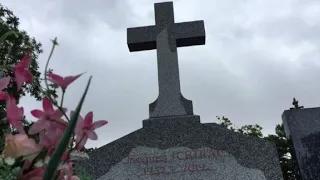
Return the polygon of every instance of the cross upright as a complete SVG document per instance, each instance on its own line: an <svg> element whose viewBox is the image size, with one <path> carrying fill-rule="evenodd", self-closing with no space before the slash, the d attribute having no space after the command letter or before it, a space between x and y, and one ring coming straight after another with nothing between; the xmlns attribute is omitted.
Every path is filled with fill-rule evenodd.
<svg viewBox="0 0 320 180"><path fill-rule="evenodd" d="M129 28L127 30L127 42L130 52L157 49L158 76L159 92L158 99L149 105L149 114L150 118L171 116L188 115L193 115L192 101L186 99L182 96L180 88L179 70L178 63L177 47L180 47L196 45L205 45L205 36L204 21L197 21L178 23L174 22L173 2L154 3L155 15L155 25L149 26Z"/></svg>

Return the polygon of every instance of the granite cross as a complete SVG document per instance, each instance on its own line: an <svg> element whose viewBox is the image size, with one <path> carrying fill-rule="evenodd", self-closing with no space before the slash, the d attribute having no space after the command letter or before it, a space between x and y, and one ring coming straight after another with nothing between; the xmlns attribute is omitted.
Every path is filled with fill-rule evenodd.
<svg viewBox="0 0 320 180"><path fill-rule="evenodd" d="M130 52L157 49L158 76L159 92L158 99L149 105L149 114L150 118L155 117L173 116L182 115L193 115L193 111L192 102L184 98L181 93L180 86L178 62L177 47L180 47L205 44L205 36L204 21L197 21L178 23L174 22L173 2L166 2L162 3L154 3L155 15L155 25L150 26L129 28L127 30L127 42Z"/></svg>

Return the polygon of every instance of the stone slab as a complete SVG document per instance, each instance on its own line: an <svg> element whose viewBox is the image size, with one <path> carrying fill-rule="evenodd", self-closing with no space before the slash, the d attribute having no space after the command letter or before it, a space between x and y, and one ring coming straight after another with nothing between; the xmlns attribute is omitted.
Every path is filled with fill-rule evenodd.
<svg viewBox="0 0 320 180"><path fill-rule="evenodd" d="M282 117L285 130L287 137L292 140L293 145L296 158L298 162L300 173L302 180L320 180L320 108L306 108L304 109L293 109L284 111Z"/></svg>
<svg viewBox="0 0 320 180"><path fill-rule="evenodd" d="M164 179L178 179L193 180L197 179L208 180L213 178L216 180L233 180L237 177L242 177L246 180L254 179L257 180L282 180L283 178L276 149L275 144L258 138L248 137L228 130L215 123L208 123L204 124L198 123L199 116L192 117L188 116L187 118L195 121L188 123L181 123L181 117L177 117L176 124L164 123L158 123L162 120L150 121L155 123L148 124L148 120L144 121L144 127L106 145L89 154L90 158L88 161L80 162L79 166L86 170L94 179L105 180L116 180L120 179L127 180L140 180L149 179L153 180ZM212 157L197 158L187 161L180 161L172 156L174 154L180 158L184 155L176 155L183 151L196 152L200 152L200 156L205 156L206 152L214 151ZM145 157L153 155L150 161L161 161L156 163L133 163L124 165L131 157L140 156ZM160 157L164 155L169 162L163 162ZM131 162L142 161L140 157L140 160L131 160ZM142 175L144 172L153 174ZM176 120L172 116L171 121ZM162 121L168 121L168 116L167 118ZM204 169L208 171L200 171Z"/></svg>
<svg viewBox="0 0 320 180"><path fill-rule="evenodd" d="M171 148L162 150L157 148L137 147L130 152L129 156L125 158L111 169L107 174L99 178L98 180L134 180L139 179L146 180L150 179L159 180L169 180L188 179L192 180L199 179L211 179L213 178L219 180L266 180L266 178L261 170L246 168L238 163L234 156L224 151L221 151L210 148L206 148L192 149L183 147Z"/></svg>

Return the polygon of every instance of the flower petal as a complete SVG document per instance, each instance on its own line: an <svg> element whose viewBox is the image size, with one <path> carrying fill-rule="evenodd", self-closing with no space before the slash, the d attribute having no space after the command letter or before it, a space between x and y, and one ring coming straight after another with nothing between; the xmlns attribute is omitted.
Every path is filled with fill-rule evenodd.
<svg viewBox="0 0 320 180"><path fill-rule="evenodd" d="M93 119L93 112L88 112L85 117L84 120L84 126L86 127L90 127L92 125Z"/></svg>
<svg viewBox="0 0 320 180"><path fill-rule="evenodd" d="M18 65L19 66L24 68L28 68L31 64L32 58L31 60L30 54L28 51L22 58Z"/></svg>
<svg viewBox="0 0 320 180"><path fill-rule="evenodd" d="M63 80L63 77L62 77L58 75L53 73L50 73L47 75L49 79L47 80L49 80L55 84L60 85Z"/></svg>
<svg viewBox="0 0 320 180"><path fill-rule="evenodd" d="M43 106L44 112L49 113L54 113L54 111L52 103L50 99L46 97L43 99Z"/></svg>
<svg viewBox="0 0 320 180"><path fill-rule="evenodd" d="M30 71L26 70L25 69L24 74L25 81L28 85L29 84L32 82L32 75Z"/></svg>
<svg viewBox="0 0 320 180"><path fill-rule="evenodd" d="M24 117L24 111L22 107L20 108L16 105L16 101L15 98L11 97L6 101L6 105L7 117L8 121L12 124L20 123L20 122Z"/></svg>
<svg viewBox="0 0 320 180"><path fill-rule="evenodd" d="M45 114L43 111L36 109L31 111L32 116L34 116L34 117L39 119L43 117Z"/></svg>
<svg viewBox="0 0 320 180"><path fill-rule="evenodd" d="M98 138L97 134L93 131L88 131L87 134L88 138L92 140L97 140Z"/></svg>
<svg viewBox="0 0 320 180"><path fill-rule="evenodd" d="M44 173L44 169L42 168L39 168L35 169L31 171L26 174L24 174L21 178L21 179L26 180L42 180Z"/></svg>
<svg viewBox="0 0 320 180"><path fill-rule="evenodd" d="M83 136L81 135L76 135L75 141L77 144L80 143L81 139L82 141Z"/></svg>
<svg viewBox="0 0 320 180"><path fill-rule="evenodd" d="M8 85L10 81L10 77L7 77L0 79L0 90L1 90L5 89Z"/></svg>
<svg viewBox="0 0 320 180"><path fill-rule="evenodd" d="M41 131L39 135L40 141L44 146L48 148L52 147L52 141L51 140L48 136L48 135L42 132Z"/></svg>
<svg viewBox="0 0 320 180"><path fill-rule="evenodd" d="M98 128L107 124L109 122L105 120L100 120L95 122L94 122L91 127L92 130L94 130Z"/></svg>
<svg viewBox="0 0 320 180"><path fill-rule="evenodd" d="M76 148L77 150L81 150L84 146L86 143L88 138L84 136L80 142L77 146Z"/></svg>
<svg viewBox="0 0 320 180"><path fill-rule="evenodd" d="M81 135L82 134L83 126L84 118L83 120L82 116L79 115L78 118L77 125L76 123L75 131L76 135ZM70 120L74 115L74 111L71 111L70 116Z"/></svg>
<svg viewBox="0 0 320 180"><path fill-rule="evenodd" d="M64 78L65 84L67 84L67 86L73 82L80 77L83 73L73 76L68 76Z"/></svg>
<svg viewBox="0 0 320 180"><path fill-rule="evenodd" d="M57 81L62 81L63 79L63 77L57 74L51 73L49 73L48 76L49 78L54 80Z"/></svg>
<svg viewBox="0 0 320 180"><path fill-rule="evenodd" d="M29 132L28 130L29 134L35 134L40 132L46 128L47 126L47 124L48 122L44 120L39 120L37 121L33 124L32 125L29 130Z"/></svg>
<svg viewBox="0 0 320 180"><path fill-rule="evenodd" d="M52 115L54 118L61 118L64 114L58 109L56 109ZM67 108L62 108L63 112L66 113L67 112Z"/></svg>
<svg viewBox="0 0 320 180"><path fill-rule="evenodd" d="M8 95L6 92L1 91L0 94L0 100L7 100L9 96Z"/></svg>
<svg viewBox="0 0 320 180"><path fill-rule="evenodd" d="M25 70L22 68L15 68L14 70L14 74L17 86L17 91L18 91L20 90L22 86L24 81L25 81L24 72Z"/></svg>

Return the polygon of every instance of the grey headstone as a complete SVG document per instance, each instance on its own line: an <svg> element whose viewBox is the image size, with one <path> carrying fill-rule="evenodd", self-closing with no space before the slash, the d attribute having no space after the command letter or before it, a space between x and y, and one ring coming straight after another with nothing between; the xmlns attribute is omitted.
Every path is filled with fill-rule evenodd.
<svg viewBox="0 0 320 180"><path fill-rule="evenodd" d="M291 139L293 144L294 150L295 155L298 162L300 173L302 180L320 180L320 108L306 108L304 109L293 109L284 111L282 117L285 130L287 137Z"/></svg>
<svg viewBox="0 0 320 180"><path fill-rule="evenodd" d="M231 131L224 128L217 124L201 124L199 116L190 116L190 121L183 121L182 117L173 118L169 121L160 118L157 120L158 124L151 126L146 126L100 148L89 154L90 159L79 164L84 169L91 175L93 179L106 180L175 180L179 179L190 180L200 179L205 180L283 180L275 144L258 138L248 137ZM184 160L180 160L187 154L181 154L181 152L188 152L191 158ZM131 163L126 163L129 159Z"/></svg>
<svg viewBox="0 0 320 180"><path fill-rule="evenodd" d="M180 85L178 59L177 47L180 47L205 44L205 36L204 21L198 21L179 23L174 22L173 2L165 2L163 3L155 3L154 7L155 9L155 25L151 26L130 28L127 29L127 43L130 51L132 52L137 51L157 49L158 72L159 94L158 99L149 105L149 118L182 115L193 115L193 110L192 101L185 99L181 93Z"/></svg>

